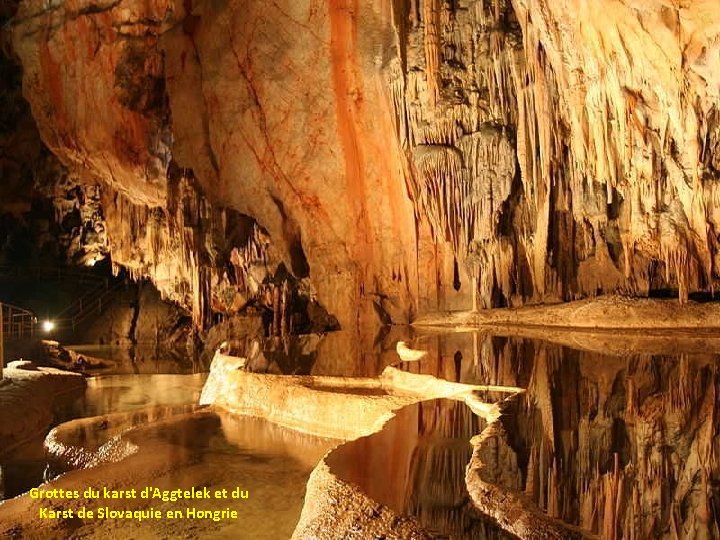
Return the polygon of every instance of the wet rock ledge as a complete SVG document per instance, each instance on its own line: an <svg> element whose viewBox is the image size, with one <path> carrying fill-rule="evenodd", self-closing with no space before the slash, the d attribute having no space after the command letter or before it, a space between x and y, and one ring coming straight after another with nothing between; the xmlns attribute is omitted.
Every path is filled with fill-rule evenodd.
<svg viewBox="0 0 720 540"><path fill-rule="evenodd" d="M82 375L57 369L37 366L33 362L23 360L9 363L3 371L3 378L0 382L0 454L7 452L45 431L53 420L53 407L56 401L64 397L77 395L84 390L86 383Z"/></svg>

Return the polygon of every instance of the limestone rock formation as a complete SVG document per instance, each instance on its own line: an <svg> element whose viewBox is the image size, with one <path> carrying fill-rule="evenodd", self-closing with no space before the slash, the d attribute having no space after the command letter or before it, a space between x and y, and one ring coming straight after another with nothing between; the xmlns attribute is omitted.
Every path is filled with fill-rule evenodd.
<svg viewBox="0 0 720 540"><path fill-rule="evenodd" d="M242 2L99 0L26 0L10 23L13 47L23 66L23 87L43 140L82 185L99 185L109 248L114 262L153 280L164 294L192 309L197 325L209 325L212 313L235 313L249 300L269 293L268 309L282 312L282 278L262 293L250 281L267 285L282 263L298 295L320 304L347 329L366 319L405 321L428 311L565 300L612 291L646 294L668 289L684 298L696 291L712 291L718 276L720 101L720 13L710 1L683 3L612 0L585 3L568 0L365 0ZM243 234L232 233L241 221Z"/></svg>
<svg viewBox="0 0 720 540"><path fill-rule="evenodd" d="M549 517L605 538L718 538L720 512L717 463L720 458L720 425L717 420L717 398L720 381L716 357L704 351L677 355L678 344L648 353L642 338L626 337L633 346L620 357L603 345L601 352L576 349L534 339L471 333L435 337L424 342L430 354L427 360L407 363L404 369L468 383L527 388L504 405L500 422L479 437L468 473L468 485L476 503L516 534L529 537L557 537L545 528ZM478 489L480 481L491 484L491 490ZM534 519L540 508L542 520Z"/></svg>

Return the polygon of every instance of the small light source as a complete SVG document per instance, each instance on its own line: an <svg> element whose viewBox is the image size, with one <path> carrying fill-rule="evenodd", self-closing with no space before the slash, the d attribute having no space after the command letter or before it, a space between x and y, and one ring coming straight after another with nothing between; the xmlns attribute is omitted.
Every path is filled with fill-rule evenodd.
<svg viewBox="0 0 720 540"><path fill-rule="evenodd" d="M45 320L44 322L43 320L42 327L44 332L49 333L53 331L55 327L55 323L54 322L49 320Z"/></svg>

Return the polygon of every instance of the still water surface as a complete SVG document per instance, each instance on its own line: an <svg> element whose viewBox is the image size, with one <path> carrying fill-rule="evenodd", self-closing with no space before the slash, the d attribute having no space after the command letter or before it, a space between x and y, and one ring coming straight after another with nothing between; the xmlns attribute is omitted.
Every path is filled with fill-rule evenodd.
<svg viewBox="0 0 720 540"><path fill-rule="evenodd" d="M502 421L516 466L497 475L541 511L596 534L629 538L720 538L720 365L711 339L702 337L559 333L526 335L479 332L423 334L393 330L363 344L339 333L304 347L298 363L293 365L291 351L299 349L279 344L273 353L255 362L266 372L375 377L388 365L454 382L525 388L526 392L506 402ZM462 478L471 453L469 438L485 426L463 403L440 400L406 407L380 432L340 447L328 457L332 470L376 500L401 513L415 515L429 530L459 538L484 538L497 533L470 507ZM137 457L96 472L124 483L122 471L136 471L138 486L146 481L141 471L155 471L167 486L208 482L216 486L236 484L246 478L260 505L247 507L251 519L289 532L273 538L288 537L299 515L307 475L333 442L309 438L260 420L242 419L206 412L145 427L131 434L140 448L151 449L167 466L162 473ZM85 397L58 411L67 418L102 414L152 405L172 405L196 402L203 376L192 379L132 375L101 378L90 384ZM423 361L398 364L393 348L398 338L430 353ZM17 493L33 483L25 480L13 484L12 475L25 476L21 459L4 464L7 493ZM45 465L41 455L29 453L27 470ZM484 399L491 403L508 396L485 394Z"/></svg>

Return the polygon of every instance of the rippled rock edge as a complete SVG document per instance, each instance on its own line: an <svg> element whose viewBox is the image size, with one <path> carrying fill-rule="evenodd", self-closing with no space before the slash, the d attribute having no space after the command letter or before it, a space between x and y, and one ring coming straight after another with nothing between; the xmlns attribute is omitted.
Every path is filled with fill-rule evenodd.
<svg viewBox="0 0 720 540"><path fill-rule="evenodd" d="M466 473L467 488L476 507L484 514L494 519L503 530L522 538L580 538L592 536L544 514L529 498L492 481L493 452L501 447L511 452L500 421L503 405L519 397L524 390L519 388L472 385L448 382L428 375L411 374L389 366L378 379L327 377L259 375L245 371L243 359L216 354L200 403L215 405L237 414L258 415L290 428L320 436L337 438L346 442L378 432L401 408L418 402L440 398L464 401L473 412L488 422L486 429L472 439L473 456ZM402 515L370 498L355 485L335 476L326 461L339 446L327 454L313 471L308 481L304 507L293 538L331 539L358 532L375 537L415 539L432 537L413 516ZM480 402L473 393L478 390L509 393L511 397L494 404ZM356 388L380 388L388 391L387 395L352 394ZM335 388L335 392L326 392L327 387Z"/></svg>
<svg viewBox="0 0 720 540"><path fill-rule="evenodd" d="M178 405L176 406L158 406L130 411L77 419L60 424L49 432L44 442L49 463L56 472L94 467L104 463L116 463L136 453L140 448L125 438L126 434L134 429L182 415L198 411L200 407L196 405ZM95 444L90 443L92 436L96 437Z"/></svg>
<svg viewBox="0 0 720 540"><path fill-rule="evenodd" d="M121 461L137 452L138 448L126 439L127 433L142 426L214 406L235 414L260 417L300 432L338 439L339 445L327 453L310 475L303 509L293 538L333 539L354 531L378 537L412 539L434 538L413 516L401 515L366 495L359 487L336 476L326 461L342 444L378 432L400 409L418 402L441 398L463 401L475 414L487 421L487 427L470 440L473 452L465 477L468 492L479 511L493 519L504 530L521 538L586 538L592 535L550 517L526 496L496 481L496 471L500 459L514 459L502 422L502 410L525 391L520 388L473 385L449 382L429 375L413 374L388 366L379 378L359 378L262 375L244 371L245 359L217 354L214 360L199 405L165 406L74 420L60 425L49 432L45 445L54 467L66 470L94 467L104 463ZM497 403L484 403L474 395L477 390L510 393L509 397ZM81 435L89 431L98 436L95 444L87 445L87 438Z"/></svg>
<svg viewBox="0 0 720 540"><path fill-rule="evenodd" d="M465 480L468 491L476 507L496 521L501 528L523 539L540 539L549 540L597 538L594 534L569 525L544 513L530 498L500 483L496 479L503 461L512 461L517 469L515 452L508 443L507 433L502 423L502 416L498 416L488 424L482 432L471 439L473 450L471 461L467 466ZM512 400L522 399L522 393L518 393L504 401L500 406L505 406Z"/></svg>

